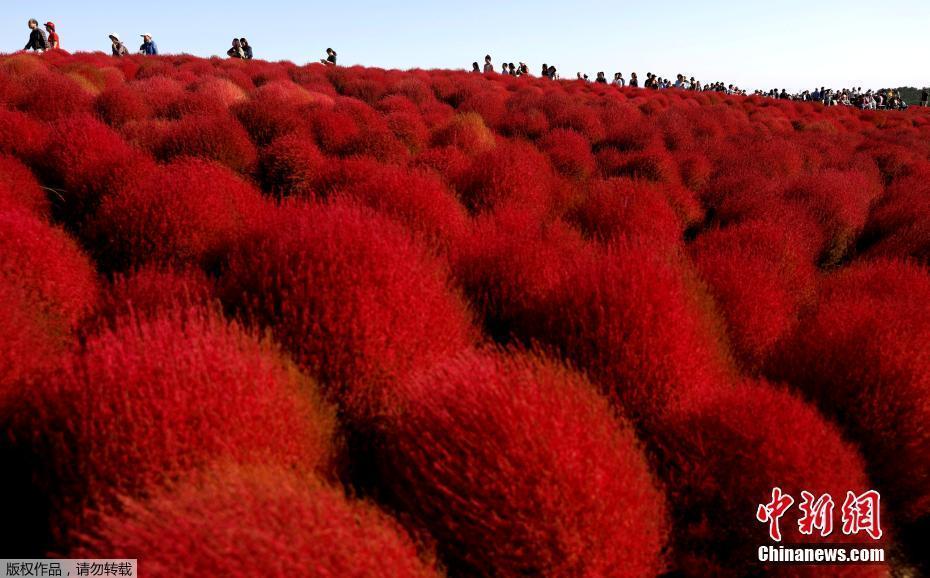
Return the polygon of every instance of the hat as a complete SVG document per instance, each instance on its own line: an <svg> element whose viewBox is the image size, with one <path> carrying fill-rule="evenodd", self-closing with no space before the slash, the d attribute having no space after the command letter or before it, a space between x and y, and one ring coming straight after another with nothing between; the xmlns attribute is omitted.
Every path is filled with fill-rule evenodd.
<svg viewBox="0 0 930 578"><path fill-rule="evenodd" d="M115 39L116 41L120 41L119 35L116 33L111 33L110 32L109 37Z"/></svg>
<svg viewBox="0 0 930 578"><path fill-rule="evenodd" d="M143 33L139 36L146 37L152 37L152 34L148 33Z"/></svg>
<svg viewBox="0 0 930 578"><path fill-rule="evenodd" d="M50 28L54 30L55 28L55 24L52 22L46 22L44 25L45 27Z"/></svg>

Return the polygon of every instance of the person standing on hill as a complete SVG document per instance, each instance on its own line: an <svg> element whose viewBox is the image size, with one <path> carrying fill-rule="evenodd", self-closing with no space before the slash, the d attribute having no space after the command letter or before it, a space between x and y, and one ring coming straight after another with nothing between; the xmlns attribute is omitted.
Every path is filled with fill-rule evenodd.
<svg viewBox="0 0 930 578"><path fill-rule="evenodd" d="M607 84L607 80L605 74L605 72L601 71L599 71L596 76L595 82L601 84Z"/></svg>
<svg viewBox="0 0 930 578"><path fill-rule="evenodd" d="M474 61L472 65L472 72L481 74L481 70L477 61Z"/></svg>
<svg viewBox="0 0 930 578"><path fill-rule="evenodd" d="M112 55L115 57L119 57L128 56L129 52L125 45L121 41L117 33L112 33L108 36L111 41L111 45Z"/></svg>
<svg viewBox="0 0 930 578"><path fill-rule="evenodd" d="M32 50L38 52L43 52L48 49L48 41L45 32L39 28L39 22L35 19L30 19L28 22L28 26L31 32L30 33L29 39L23 50Z"/></svg>
<svg viewBox="0 0 930 578"><path fill-rule="evenodd" d="M52 22L48 22L44 25L47 32L47 40L48 46L50 50L60 49L60 41L58 33L57 35L55 24Z"/></svg>
<svg viewBox="0 0 930 578"><path fill-rule="evenodd" d="M244 59L244 52L241 46L241 41L237 38L232 39L232 47L227 51L227 55L231 58L238 59Z"/></svg>
<svg viewBox="0 0 930 578"><path fill-rule="evenodd" d="M240 45L242 49L244 59L250 60L253 59L253 52L252 48L246 38L240 38Z"/></svg>
<svg viewBox="0 0 930 578"><path fill-rule="evenodd" d="M484 64L483 68L483 72L486 74L494 72L494 67L492 63L491 55L486 55Z"/></svg>
<svg viewBox="0 0 930 578"><path fill-rule="evenodd" d="M636 72L632 72L630 77L629 84L630 87L638 88L639 84L637 74Z"/></svg>
<svg viewBox="0 0 930 578"><path fill-rule="evenodd" d="M158 55L158 49L156 44L153 40L152 35L148 33L145 33L141 35L143 39L143 43L140 47L139 52L145 55Z"/></svg>
<svg viewBox="0 0 930 578"><path fill-rule="evenodd" d="M921 107L928 107L928 101L930 101L930 89L924 87L921 94Z"/></svg>

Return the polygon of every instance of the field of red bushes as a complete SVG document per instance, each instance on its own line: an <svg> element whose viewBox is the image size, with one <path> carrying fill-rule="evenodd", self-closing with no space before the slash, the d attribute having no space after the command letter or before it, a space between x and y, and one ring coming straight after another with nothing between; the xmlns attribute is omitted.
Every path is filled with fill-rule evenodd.
<svg viewBox="0 0 930 578"><path fill-rule="evenodd" d="M0 56L0 552L0 557L139 558L142 576L621 576L916 576L930 568L930 110L878 112L705 92L657 91L450 71L394 71L187 57L126 57L59 53ZM801 491L834 496L838 516L846 492L880 491L883 537L803 534L797 524L797 506L780 522L785 543L857 543L886 550L883 564L830 566L765 565L756 560L757 547L773 543L755 513L776 486L800 501Z"/></svg>

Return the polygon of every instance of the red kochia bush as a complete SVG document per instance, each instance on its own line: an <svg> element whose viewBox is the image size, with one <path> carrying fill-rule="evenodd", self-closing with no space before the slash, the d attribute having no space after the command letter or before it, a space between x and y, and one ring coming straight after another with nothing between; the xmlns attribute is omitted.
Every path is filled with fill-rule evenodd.
<svg viewBox="0 0 930 578"><path fill-rule="evenodd" d="M595 259L594 252L578 232L559 221L543 225L523 211L515 210L480 217L470 232L456 244L452 261L454 272L458 282L483 318L486 332L499 341L508 341L516 331L519 335L530 335L536 333L538 318L537 312L541 310L564 281L567 272L579 261Z"/></svg>
<svg viewBox="0 0 930 578"><path fill-rule="evenodd" d="M0 208L5 209L23 209L34 215L45 218L49 217L50 203L35 177L28 168L15 158L0 155Z"/></svg>
<svg viewBox="0 0 930 578"><path fill-rule="evenodd" d="M432 138L432 146L448 146L455 147L470 155L476 154L494 148L495 144L494 134L486 125L483 118L477 113L471 112L456 115L447 123L434 131Z"/></svg>
<svg viewBox="0 0 930 578"><path fill-rule="evenodd" d="M326 167L326 158L311 139L299 134L289 134L275 139L272 143L262 149L259 164L259 179L264 189L276 197L291 196L310 198L320 192L318 184Z"/></svg>
<svg viewBox="0 0 930 578"><path fill-rule="evenodd" d="M930 265L930 203L925 202L930 195L930 161L921 171L895 180L887 189L886 193L871 213L862 237L871 241L868 251L869 255L904 258L912 257Z"/></svg>
<svg viewBox="0 0 930 578"><path fill-rule="evenodd" d="M46 129L43 125L23 113L0 108L0 155L13 155L27 162L35 158L42 150L47 140Z"/></svg>
<svg viewBox="0 0 930 578"><path fill-rule="evenodd" d="M361 578L424 578L440 576L431 561L419 559L415 545L393 521L369 504L349 502L340 491L328 488L315 481L302 479L284 470L272 468L233 468L224 464L160 492L147 501L128 501L122 514L102 516L97 527L71 555L84 558L115 556L145 559L145 575L154 578L194 578L207 575L248 578L256 576L285 576L299 569L314 576Z"/></svg>
<svg viewBox="0 0 930 578"><path fill-rule="evenodd" d="M545 296L516 300L516 309L508 314L515 320L512 332L524 341L534 341L554 348L590 374L635 418L647 418L663 412L684 392L689 390L706 391L714 389L727 379L731 371L727 351L711 303L682 260L649 243L620 239L597 258L578 258L551 269ZM520 270L521 251L514 251L499 262L476 260L472 266L486 267L493 287L507 287L496 276L506 279Z"/></svg>
<svg viewBox="0 0 930 578"><path fill-rule="evenodd" d="M85 325L91 330L98 330L112 326L118 319L134 315L138 318L146 318L155 317L176 310L209 305L215 294L213 281L200 269L192 268L181 269L161 268L154 266L146 266L127 274L117 274L101 294L93 316Z"/></svg>
<svg viewBox="0 0 930 578"><path fill-rule="evenodd" d="M699 236L691 248L696 266L702 278L707 284L727 322L729 336L733 351L747 369L756 370L766 361L778 341L794 329L801 307L813 300L816 289L815 267L797 240L801 236L798 232L782 225L760 221L747 221L730 227L711 231Z"/></svg>
<svg viewBox="0 0 930 578"><path fill-rule="evenodd" d="M855 241L866 223L871 205L881 194L882 190L878 175L873 175L861 170L838 170L830 169L802 180L789 187L786 197L801 204L821 225L827 238L825 257L828 262L834 262L841 258Z"/></svg>
<svg viewBox="0 0 930 578"><path fill-rule="evenodd" d="M156 146L155 153L160 160L168 160L181 156L194 156L219 162L240 173L249 173L254 169L257 161L257 153L246 132L239 123L229 116L216 114L214 115L190 115L170 125L165 135Z"/></svg>
<svg viewBox="0 0 930 578"><path fill-rule="evenodd" d="M579 226L584 233L593 238L606 242L621 236L646 238L664 247L674 248L683 240L684 227L661 188L652 183L619 178L605 180L593 180L589 182L584 198L569 214L568 219Z"/></svg>
<svg viewBox="0 0 930 578"><path fill-rule="evenodd" d="M267 207L257 189L227 168L204 160L182 159L157 169L147 178L128 185L104 197L88 228L105 267L119 269L126 266L148 263L209 265L215 262L238 237L243 234L249 221Z"/></svg>
<svg viewBox="0 0 930 578"><path fill-rule="evenodd" d="M547 157L538 151L531 143L519 141L500 141L495 148L476 156L461 183L455 183L464 203L475 212L480 212L515 207L538 214L558 211L562 202L558 197L555 173Z"/></svg>
<svg viewBox="0 0 930 578"><path fill-rule="evenodd" d="M675 184L679 183L680 177L676 163L669 153L663 147L651 147L643 151L622 152L609 148L602 149L597 156L598 163L604 176L624 176L658 183Z"/></svg>
<svg viewBox="0 0 930 578"><path fill-rule="evenodd" d="M96 98L94 107L97 115L110 126L118 127L132 121L141 121L148 117L150 110L145 100L138 90L134 90L126 85L118 85L102 91Z"/></svg>
<svg viewBox="0 0 930 578"><path fill-rule="evenodd" d="M116 495L143 496L154 486L217 458L244 463L271 463L304 471L326 467L333 413L317 400L314 384L271 346L257 341L235 326L210 313L190 311L167 314L148 320L122 319L115 329L90 338L56 378L23 394L27 408L13 419L14 438L42 458L33 475L34 483L49 501L53 537L60 531L83 528L83 511L86 506L114 507Z"/></svg>
<svg viewBox="0 0 930 578"><path fill-rule="evenodd" d="M142 97L145 107L158 117L168 117L171 106L183 98L185 91L183 84L178 81L166 76L155 76L128 83L126 87Z"/></svg>
<svg viewBox="0 0 930 578"><path fill-rule="evenodd" d="M153 168L154 162L142 153L132 148L113 130L90 116L77 116L56 123L55 130L50 134L48 147L45 155L38 163L42 170L39 176L47 184L58 187L68 209L76 216L81 216L93 208L103 193L118 189L128 183L135 182Z"/></svg>
<svg viewBox="0 0 930 578"><path fill-rule="evenodd" d="M565 176L582 179L592 174L596 168L596 162L589 141L582 135L570 129L553 129L539 143L540 149L548 155L555 168Z"/></svg>
<svg viewBox="0 0 930 578"><path fill-rule="evenodd" d="M12 103L19 109L38 120L47 121L55 121L90 112L93 101L93 90L78 79L60 71L24 75L18 79L17 98Z"/></svg>
<svg viewBox="0 0 930 578"><path fill-rule="evenodd" d="M822 287L818 307L803 320L779 357L771 362L771 373L787 380L820 403L825 412L836 417L862 446L873 476L901 519L909 521L927 517L930 506L930 394L930 277L921 266L892 261L863 262L828 277Z"/></svg>
<svg viewBox="0 0 930 578"><path fill-rule="evenodd" d="M379 164L374 170L359 171L352 174L350 182L336 188L337 196L349 198L384 214L391 216L406 226L408 230L422 236L434 246L445 247L454 239L464 233L467 227L467 212L438 176L426 171Z"/></svg>
<svg viewBox="0 0 930 578"><path fill-rule="evenodd" d="M770 502L773 487L779 487L797 501L780 523L784 544L835 542L841 506L848 490L859 494L871 488L859 450L843 439L837 427L823 418L815 408L781 388L764 383L749 382L690 397L657 426L654 440L666 465L666 480L673 512L675 564L681 575L694 577L743 575L760 545L771 544L767 524L757 522L754 515L759 504ZM822 539L816 530L813 536L801 535L797 524L802 490L818 496L829 492L836 503L834 535ZM765 567L766 576L818 576L886 577L890 569L883 565L807 566L777 565ZM843 541L868 543L867 548L890 544L875 543L864 534L857 536L843 536ZM891 519L883 515L883 530L888 535Z"/></svg>
<svg viewBox="0 0 930 578"><path fill-rule="evenodd" d="M96 276L92 265L73 240L63 231L26 212L13 210L0 210L0 283L21 289L28 300L31 314L59 333L65 333L79 322L91 309L96 298Z"/></svg>
<svg viewBox="0 0 930 578"><path fill-rule="evenodd" d="M0 279L0 424L16 409L7 404L8 399L15 398L19 387L32 387L31 382L41 379L58 364L68 344L65 334L54 323L50 323L35 311L35 306L22 289ZM0 426L0 441L4 435Z"/></svg>
<svg viewBox="0 0 930 578"><path fill-rule="evenodd" d="M238 103L232 107L232 111L248 132L255 143L263 146L278 138L289 134L307 132L307 109L303 108L307 101L307 93L295 85L291 88L279 91L278 82L260 88L253 93L252 99Z"/></svg>
<svg viewBox="0 0 930 578"><path fill-rule="evenodd" d="M630 424L614 416L608 404L585 380L556 364L531 356L508 356L496 353L468 353L445 363L403 387L401 409L384 424L380 474L387 500L437 540L439 551L454 574L493 576L656 576L662 569L666 526L664 498L653 479Z"/></svg>
<svg viewBox="0 0 930 578"><path fill-rule="evenodd" d="M256 235L233 249L222 281L224 296L229 303L255 321L270 326L274 334L302 365L326 382L349 416L360 417L381 411L392 395L392 384L468 346L473 338L468 311L460 298L451 291L442 268L394 222L356 207L341 205L322 206L287 204L258 228Z"/></svg>

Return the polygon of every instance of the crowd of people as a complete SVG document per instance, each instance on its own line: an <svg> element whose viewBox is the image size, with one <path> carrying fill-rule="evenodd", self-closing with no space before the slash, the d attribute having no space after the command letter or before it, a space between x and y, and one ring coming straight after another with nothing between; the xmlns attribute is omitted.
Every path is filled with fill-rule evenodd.
<svg viewBox="0 0 930 578"><path fill-rule="evenodd" d="M862 87L845 88L838 90L821 87L811 91L807 90L794 94L789 94L784 88L780 91L773 89L767 92L756 91L755 95L788 100L821 102L827 106L852 106L863 109L870 110L886 109L901 110L907 109L908 105L898 90L887 88L876 90L870 89L863 91ZM920 105L926 107L930 93L926 87L921 92Z"/></svg>
<svg viewBox="0 0 930 578"><path fill-rule="evenodd" d="M45 30L41 28L37 19L29 19L28 24L30 32L29 39L23 50L27 51L42 52L61 48L60 39L53 22L48 22L43 25ZM248 60L253 59L254 55L252 47L246 38L233 38L231 46L226 53L229 58ZM112 33L108 35L111 44L111 52L114 57L128 56L131 52L121 39L118 33ZM151 33L144 33L140 35L143 41L137 53L145 55L159 55L158 48ZM319 61L328 66L337 66L337 52L332 48L326 48L326 57ZM514 67L511 62L510 67Z"/></svg>
<svg viewBox="0 0 930 578"><path fill-rule="evenodd" d="M50 21L43 25L46 30L41 29L37 19L29 19L28 24L30 32L28 41L23 50L41 52L62 49L61 42L54 23ZM108 35L111 42L111 49L113 56L119 57L128 55L130 52L117 33L112 33ZM143 40L138 52L147 55L158 55L158 48L150 33L144 33L140 35Z"/></svg>
<svg viewBox="0 0 930 578"><path fill-rule="evenodd" d="M889 109L902 110L909 106L900 93L896 89L865 90L861 88L828 89L822 87L789 94L785 89L755 90L751 95L786 100L820 102L827 106L851 106L869 110ZM735 85L721 82L705 83L679 73L674 81L647 72L641 88L659 90L673 89L706 92L717 92L732 95L749 95L747 91ZM29 39L24 49L40 52L62 48L54 22L45 22L43 31L37 19L29 19L28 24L30 31ZM637 73L631 71L629 79L625 79L622 72L616 72L609 82L605 71L599 71L593 82L601 84L613 84L619 87L641 87ZM225 52L229 58L248 60L253 59L253 50L247 38L233 38L231 47ZM503 62L498 73L517 77L531 74L526 63ZM143 33L138 53L146 55L158 55L158 48L150 33ZM112 55L119 58L131 53L117 33L110 33ZM477 61L472 63L472 72L486 74L497 73L491 55L485 55L483 68ZM561 78L555 66L543 63L540 72L541 77L556 80ZM326 57L319 61L326 66L337 66L337 53L333 48L326 48ZM925 87L920 94L920 105L927 108L930 95ZM587 74L578 71L576 77L578 81L591 82Z"/></svg>
<svg viewBox="0 0 930 578"><path fill-rule="evenodd" d="M660 77L648 71L641 87L637 73L631 72L629 79L624 78L622 71L614 73L613 79L609 81L605 72L600 70L593 81L600 84L613 84L619 87L639 87L656 90L675 89L692 91L725 93L729 95L758 96L788 100L821 102L827 106L852 106L870 110L887 109L902 110L909 107L900 92L894 89L867 90L863 91L861 87L849 89L828 89L824 87L811 91L807 90L797 93L788 93L785 89L765 91L757 90L751 93L735 85L721 82L703 83L693 77L678 74L675 80ZM499 73L512 76L520 76L530 74L526 63L520 62L517 67L512 63L502 63ZM472 73L497 73L491 55L486 55L483 68L475 61L472 65ZM561 79L555 67L543 63L540 76L554 80ZM924 87L920 96L920 105L926 107L930 98L930 89ZM575 79L585 82L592 82L587 74L578 71Z"/></svg>

